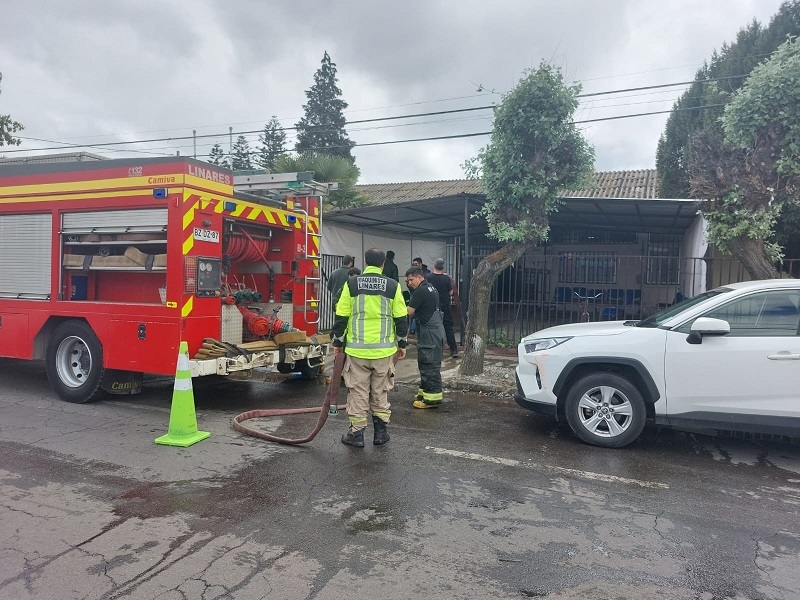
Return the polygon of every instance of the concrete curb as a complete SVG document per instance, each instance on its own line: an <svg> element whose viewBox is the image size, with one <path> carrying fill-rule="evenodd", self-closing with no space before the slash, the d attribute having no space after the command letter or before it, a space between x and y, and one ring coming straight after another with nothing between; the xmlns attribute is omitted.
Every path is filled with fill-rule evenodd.
<svg viewBox="0 0 800 600"><path fill-rule="evenodd" d="M441 371L444 391L465 391L498 396L508 396L513 395L516 389L514 370L517 364L517 356L511 356L488 354L484 356L484 373L478 376L464 377L459 374L460 359L452 359L447 352L443 359ZM417 348L415 342L408 345L406 357L397 363L395 373L395 383L400 386L409 387L416 389L420 381L417 365ZM332 364L332 357L327 357L326 364L329 368Z"/></svg>
<svg viewBox="0 0 800 600"><path fill-rule="evenodd" d="M442 376L443 386L446 390L468 391L496 395L513 395L516 388L514 372L517 362L516 356L487 355L484 358L484 373L478 376L470 377L464 377L459 374L460 359L452 359L446 354L443 359L441 372ZM416 345L410 344L407 350L406 358L397 364L395 377L398 384L417 386L419 382L419 374L416 362Z"/></svg>

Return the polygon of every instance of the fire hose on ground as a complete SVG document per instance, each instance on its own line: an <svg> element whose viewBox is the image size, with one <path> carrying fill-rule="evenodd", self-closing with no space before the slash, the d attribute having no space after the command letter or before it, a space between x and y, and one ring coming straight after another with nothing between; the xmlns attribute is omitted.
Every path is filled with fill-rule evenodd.
<svg viewBox="0 0 800 600"><path fill-rule="evenodd" d="M232 428L247 435L268 441L290 445L297 445L307 443L313 440L326 422L329 414L328 410L332 405L338 410L345 410L347 405L337 405L336 401L341 385L341 376L344 364L345 356L344 352L334 354L333 373L322 405L318 407L312 407L289 409L260 409L248 411L240 414L232 419ZM244 422L251 419L302 414L320 412L316 425L312 432L304 438L284 438L245 426ZM394 355L394 364L398 361L398 355Z"/></svg>
<svg viewBox="0 0 800 600"><path fill-rule="evenodd" d="M345 410L346 406L336 404L341 382L341 377L345 356L344 351L334 355L333 373L321 407L314 407L287 409L267 409L253 410L242 413L233 418L232 423L233 429L250 436L273 442L291 445L297 445L307 443L314 439L325 423L328 416L328 410L332 405L339 409ZM251 419L309 413L320 412L316 426L310 434L303 438L284 438L245 426L244 422Z"/></svg>

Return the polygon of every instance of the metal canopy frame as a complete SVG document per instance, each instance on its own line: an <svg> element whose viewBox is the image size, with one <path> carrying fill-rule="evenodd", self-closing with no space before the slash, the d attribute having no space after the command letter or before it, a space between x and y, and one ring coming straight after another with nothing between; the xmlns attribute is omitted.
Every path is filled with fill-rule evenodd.
<svg viewBox="0 0 800 600"><path fill-rule="evenodd" d="M472 236L484 236L488 231L487 220L472 216L485 204L484 194L464 194L444 196L398 203L367 206L343 210L325 212L326 222L373 229L373 230L439 238L463 239L464 248L469 248ZM600 229L641 233L665 233L684 234L697 217L696 201L687 199L650 199L565 197L558 210L550 216L550 228ZM463 304L468 306L471 275L468 252L463 252L460 267L463 279L461 298ZM461 340L463 344L465 332L462 327Z"/></svg>
<svg viewBox="0 0 800 600"><path fill-rule="evenodd" d="M360 207L343 210L325 212L326 222L405 234L422 235L440 238L451 238L484 234L489 230L485 219L471 217L484 204L485 196L476 194L461 194L454 196L432 198L402 203ZM687 199L625 199L603 198L565 198L558 211L550 216L550 226L556 228L595 228L646 233L684 233L697 217L696 201Z"/></svg>

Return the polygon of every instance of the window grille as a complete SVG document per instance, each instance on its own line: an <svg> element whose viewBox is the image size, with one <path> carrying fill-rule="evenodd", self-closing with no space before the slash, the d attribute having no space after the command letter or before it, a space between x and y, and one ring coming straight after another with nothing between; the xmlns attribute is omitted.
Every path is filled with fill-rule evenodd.
<svg viewBox="0 0 800 600"><path fill-rule="evenodd" d="M664 285L673 285L679 282L680 236L669 234L650 234L648 238L647 255L647 275L646 280L647 284Z"/></svg>
<svg viewBox="0 0 800 600"><path fill-rule="evenodd" d="M617 282L617 254L613 252L562 252L559 257L559 283L579 283L612 284Z"/></svg>

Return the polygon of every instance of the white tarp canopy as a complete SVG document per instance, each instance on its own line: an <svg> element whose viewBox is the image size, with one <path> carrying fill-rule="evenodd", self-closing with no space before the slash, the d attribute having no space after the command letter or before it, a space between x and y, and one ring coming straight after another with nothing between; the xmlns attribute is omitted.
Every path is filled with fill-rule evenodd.
<svg viewBox="0 0 800 600"><path fill-rule="evenodd" d="M391 250L395 252L395 260L401 275L411 266L411 262L414 257L421 257L424 263L431 269L435 258L446 258L447 241L443 239L436 239L398 234L394 234L383 231L370 230L362 227L352 227L324 221L323 216L321 248L321 253L331 255L343 255L348 254L354 256L356 260L356 266L363 268L363 260L364 252L370 248L377 247L385 251Z"/></svg>

